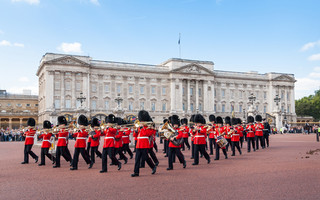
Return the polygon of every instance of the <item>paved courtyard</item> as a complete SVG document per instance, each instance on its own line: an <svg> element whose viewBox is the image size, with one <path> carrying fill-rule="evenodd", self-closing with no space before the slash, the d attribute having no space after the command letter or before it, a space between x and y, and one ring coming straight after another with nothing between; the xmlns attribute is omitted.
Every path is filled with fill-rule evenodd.
<svg viewBox="0 0 320 200"><path fill-rule="evenodd" d="M246 153L246 142L242 150L244 155L231 157L230 149L228 161L223 158L216 162L211 155L212 161L209 165L203 157L198 166L191 166L193 160L190 159L191 151L183 151L187 161L187 166L184 170L179 162L174 163L174 170L170 171L166 170L168 162L162 153L163 145L157 142L160 149L157 155L160 162L156 175L151 175L151 170L148 166L140 171L140 177L133 178L129 176L133 171L134 159L128 161L128 164L122 166L119 172L115 166L108 166L108 173L100 174L101 164L101 159L97 158L93 169L89 169L80 155L79 170L75 171L69 171L69 164L62 159L62 168L53 169L51 163L46 159L46 166L39 167L33 160L27 165L22 165L24 144L20 142L0 142L0 199L291 199L320 199L320 143L316 142L315 135L288 135L271 135L270 147L266 149L261 149L255 152ZM40 156L40 148L34 146L33 151ZM68 146L72 154L74 141Z"/></svg>

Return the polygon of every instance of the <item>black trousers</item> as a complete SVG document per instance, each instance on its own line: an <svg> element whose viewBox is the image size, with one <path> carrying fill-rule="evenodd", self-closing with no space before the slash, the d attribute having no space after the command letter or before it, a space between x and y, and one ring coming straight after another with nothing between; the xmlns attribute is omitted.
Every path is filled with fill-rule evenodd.
<svg viewBox="0 0 320 200"><path fill-rule="evenodd" d="M153 142L154 144L154 148L156 151L157 153L158 151L158 147L155 141Z"/></svg>
<svg viewBox="0 0 320 200"><path fill-rule="evenodd" d="M121 159L125 160L128 158L124 155L122 147L118 147L120 148L115 148L115 156L119 154L119 159ZM114 162L113 164L115 164Z"/></svg>
<svg viewBox="0 0 320 200"><path fill-rule="evenodd" d="M206 145L204 144L194 144L195 151L194 154L195 154L194 157L194 163L197 164L199 163L199 152L203 154L206 159L207 160L208 160L209 162L210 158L208 154L205 149L206 147Z"/></svg>
<svg viewBox="0 0 320 200"><path fill-rule="evenodd" d="M219 160L220 154L220 149L221 149L219 145L217 144L216 143L215 150L216 148L215 160ZM227 157L227 152L225 148L222 148L223 153L225 156L226 159Z"/></svg>
<svg viewBox="0 0 320 200"><path fill-rule="evenodd" d="M268 148L269 146L269 133L265 134L264 133L265 145L266 143Z"/></svg>
<svg viewBox="0 0 320 200"><path fill-rule="evenodd" d="M130 156L131 158L133 155L133 154L129 146L129 142L128 144L123 144L123 148L122 146L124 152L128 152L128 153Z"/></svg>
<svg viewBox="0 0 320 200"><path fill-rule="evenodd" d="M253 137L247 137L247 151L250 152L251 150L251 145L252 145L254 152L255 150L255 138Z"/></svg>
<svg viewBox="0 0 320 200"><path fill-rule="evenodd" d="M231 139L225 139L229 142L228 143L226 147L226 151L228 151L229 147L230 145L231 147Z"/></svg>
<svg viewBox="0 0 320 200"><path fill-rule="evenodd" d="M232 141L231 145L232 143L232 155L235 155L235 146L241 155L241 152L242 154L239 143L241 142L238 141Z"/></svg>
<svg viewBox="0 0 320 200"><path fill-rule="evenodd" d="M134 143L134 151L132 152L136 152L136 148L137 140L135 140Z"/></svg>
<svg viewBox="0 0 320 200"><path fill-rule="evenodd" d="M109 147L107 148L103 148L102 157L102 171L107 171L107 156L109 156L109 158L113 161L111 162L117 165L119 164L119 162L116 158L114 152L114 147Z"/></svg>
<svg viewBox="0 0 320 200"><path fill-rule="evenodd" d="M33 144L29 145L25 145L24 152L24 162L28 163L29 161L29 154L30 154L32 158L36 159L38 156L31 150L33 145Z"/></svg>
<svg viewBox="0 0 320 200"><path fill-rule="evenodd" d="M164 154L165 152L167 156L168 154L168 141L166 138L164 141Z"/></svg>
<svg viewBox="0 0 320 200"><path fill-rule="evenodd" d="M72 165L73 163L73 168L77 169L78 168L79 154L81 153L82 156L86 163L89 164L91 163L88 153L85 148L75 148L73 159Z"/></svg>
<svg viewBox="0 0 320 200"><path fill-rule="evenodd" d="M91 142L87 142L87 149L86 149L88 153L89 157L90 156Z"/></svg>
<svg viewBox="0 0 320 200"><path fill-rule="evenodd" d="M54 156L53 157L50 153L49 155L49 148L41 148L41 160L40 164L45 165L45 156L46 156L52 161L55 159Z"/></svg>
<svg viewBox="0 0 320 200"><path fill-rule="evenodd" d="M194 158L195 146L193 141L191 141L191 155L192 153L191 158L193 159Z"/></svg>
<svg viewBox="0 0 320 200"><path fill-rule="evenodd" d="M153 152L153 148L150 148L148 151L148 153L152 159L154 163L158 163L159 162L154 151Z"/></svg>
<svg viewBox="0 0 320 200"><path fill-rule="evenodd" d="M182 150L185 150L185 144L189 150L190 149L190 145L188 141L188 138L183 138L184 141L183 142Z"/></svg>
<svg viewBox="0 0 320 200"><path fill-rule="evenodd" d="M215 139L213 138L209 138L209 144L210 154L213 154L213 149L215 145Z"/></svg>
<svg viewBox="0 0 320 200"><path fill-rule="evenodd" d="M56 150L56 166L60 167L60 160L61 154L67 162L71 161L72 160L70 152L67 147L68 146L58 146Z"/></svg>
<svg viewBox="0 0 320 200"><path fill-rule="evenodd" d="M91 158L91 162L92 164L95 163L95 155L96 155L101 158L102 158L102 154L101 153L98 149L98 146L94 147L91 147L91 150L90 154Z"/></svg>
<svg viewBox="0 0 320 200"><path fill-rule="evenodd" d="M240 136L240 141L241 149L243 147L244 137L245 136L241 137Z"/></svg>
<svg viewBox="0 0 320 200"><path fill-rule="evenodd" d="M175 156L175 154L178 158L181 164L183 164L185 161L184 156L180 150L180 148L175 148L169 147L169 148L168 162L169 168L173 169L173 160Z"/></svg>
<svg viewBox="0 0 320 200"><path fill-rule="evenodd" d="M260 144L262 148L265 148L264 140L263 136L256 136L256 149L259 149L259 141L260 139Z"/></svg>
<svg viewBox="0 0 320 200"><path fill-rule="evenodd" d="M163 142L163 138L161 136L160 138L160 144L164 143Z"/></svg>
<svg viewBox="0 0 320 200"><path fill-rule="evenodd" d="M144 157L144 159L152 170L155 166L151 159L148 155L148 148L138 148L136 149L135 160L134 173L137 174L139 174L140 165L141 163L141 161Z"/></svg>

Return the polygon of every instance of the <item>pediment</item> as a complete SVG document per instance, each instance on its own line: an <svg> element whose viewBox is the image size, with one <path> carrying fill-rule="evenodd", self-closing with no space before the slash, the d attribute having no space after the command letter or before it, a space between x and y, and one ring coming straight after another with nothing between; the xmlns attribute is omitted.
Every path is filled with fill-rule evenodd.
<svg viewBox="0 0 320 200"><path fill-rule="evenodd" d="M206 68L198 64L189 64L184 66L183 66L170 71L170 72L181 73L198 74L202 74L213 75L214 73Z"/></svg>
<svg viewBox="0 0 320 200"><path fill-rule="evenodd" d="M293 78L287 75L280 75L280 76L273 78L272 81L287 81L293 82L297 81Z"/></svg>
<svg viewBox="0 0 320 200"><path fill-rule="evenodd" d="M58 58L45 62L48 64L58 64L63 65L84 66L89 66L91 65L83 61L72 56L65 56L63 57Z"/></svg>

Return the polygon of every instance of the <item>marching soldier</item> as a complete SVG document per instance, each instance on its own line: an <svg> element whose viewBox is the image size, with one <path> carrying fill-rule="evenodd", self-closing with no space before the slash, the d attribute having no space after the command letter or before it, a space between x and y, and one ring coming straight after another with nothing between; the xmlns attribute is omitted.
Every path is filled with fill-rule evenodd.
<svg viewBox="0 0 320 200"><path fill-rule="evenodd" d="M194 149L195 151L194 144L194 119L195 115L191 115L189 122L190 120L190 129L189 133L191 137L191 158L189 159L194 159Z"/></svg>
<svg viewBox="0 0 320 200"><path fill-rule="evenodd" d="M186 162L184 158L184 156L181 152L180 149L182 145L182 144L176 146L173 142L175 140L181 139L183 136L183 131L179 129L180 123L179 117L177 115L173 115L171 118L171 121L173 125L173 127L178 133L179 134L175 136L170 138L169 145L169 149L168 162L169 168L168 166L167 170L173 170L173 163L174 157L176 154L181 164L183 164L183 168L187 167L186 166Z"/></svg>
<svg viewBox="0 0 320 200"><path fill-rule="evenodd" d="M102 154L101 153L98 149L99 146L101 133L99 119L95 118L93 118L91 122L91 126L94 130L90 133L89 138L90 139L91 139L90 145L91 149L90 155L91 157L91 162L89 168L89 169L92 168L92 167L95 162L95 155L96 155L101 158L102 158Z"/></svg>
<svg viewBox="0 0 320 200"><path fill-rule="evenodd" d="M242 149L244 138L244 129L242 125L242 120L239 118L237 118L237 130L240 135L240 145Z"/></svg>
<svg viewBox="0 0 320 200"><path fill-rule="evenodd" d="M223 125L223 120L219 115L216 119L217 126L216 126L215 130L216 146L215 145L216 153L214 161L215 160L219 160L220 154L220 148L222 149L224 156L225 154L225 159L229 159L228 158L226 150L226 147L220 147L217 142L218 141L218 137L220 136L224 136L226 133L226 131Z"/></svg>
<svg viewBox="0 0 320 200"><path fill-rule="evenodd" d="M225 139L229 142L228 143L226 147L226 151L228 151L229 147L230 145L231 147L231 136L232 135L228 134L231 130L232 129L231 124L231 119L228 115L225 119L225 125L224 127L226 131Z"/></svg>
<svg viewBox="0 0 320 200"><path fill-rule="evenodd" d="M70 162L70 166L71 166L72 160L70 152L67 146L69 132L67 131L66 130L67 121L65 117L63 116L59 116L57 122L58 120L58 124L59 131L56 135L56 138L58 138L56 153L56 163L53 167L53 168L57 168L60 167L60 160L61 154L67 162Z"/></svg>
<svg viewBox="0 0 320 200"><path fill-rule="evenodd" d="M79 132L73 133L73 137L76 138L75 147L72 165L73 165L71 169L70 167L70 170L77 170L78 168L78 164L79 156L80 152L82 156L85 161L88 165L91 163L88 153L85 148L86 148L86 140L88 136L88 132L85 130L85 126L88 126L88 120L84 115L80 115L78 119L78 124L80 129Z"/></svg>
<svg viewBox="0 0 320 200"><path fill-rule="evenodd" d="M208 129L209 139L209 143L210 155L213 155L213 148L216 144L215 143L214 134L215 136L215 116L213 115L209 115L209 120L211 123L212 127L209 131Z"/></svg>
<svg viewBox="0 0 320 200"><path fill-rule="evenodd" d="M255 124L255 128L256 144L256 149L259 149L259 141L260 139L260 144L263 150L265 148L263 134L264 125L261 123L262 119L261 115L257 115L255 118L257 123Z"/></svg>
<svg viewBox="0 0 320 200"><path fill-rule="evenodd" d="M164 142L163 143L164 147L163 152L165 155L164 157L167 157L168 151L167 153L168 145L168 139L164 138ZM168 123L168 119L164 119L163 122L164 125L167 121Z"/></svg>
<svg viewBox="0 0 320 200"><path fill-rule="evenodd" d="M123 150L124 152L128 152L128 153L130 157L131 160L133 158L133 154L129 146L130 142L130 138L129 138L132 131L132 129L127 127L124 127L126 128L122 128L124 129L122 138L123 140ZM126 122L125 122L126 124L128 123Z"/></svg>
<svg viewBox="0 0 320 200"><path fill-rule="evenodd" d="M141 161L142 159L146 161L149 166L152 170L152 174L155 174L156 170L156 167L149 156L148 155L148 150L150 147L149 141L149 137L153 135L153 130L149 128L148 129L147 122L152 122L152 120L148 112L144 110L140 110L138 114L138 118L142 126L143 126L139 131L137 139L136 153L135 158L135 160L134 173L130 176L135 177L139 176L139 172Z"/></svg>
<svg viewBox="0 0 320 200"><path fill-rule="evenodd" d="M187 125L188 123L188 119L186 118L185 118L181 119L181 121L182 127L181 127L183 135L182 135L184 142L183 141L182 151L186 150L185 149L185 145L187 146L188 150L190 150L190 146L188 140L189 135L189 131L190 131L188 126Z"/></svg>
<svg viewBox="0 0 320 200"><path fill-rule="evenodd" d="M121 126L123 123L123 119L119 117L116 117L116 126L117 132L115 136L115 157L118 153L119 154L119 158L124 160L124 164L126 164L128 160L128 159L123 153L122 149L123 141L122 143L123 130ZM114 162L113 164L115 164Z"/></svg>
<svg viewBox="0 0 320 200"><path fill-rule="evenodd" d="M198 165L199 161L199 153L200 151L205 158L206 158L208 165L210 162L210 158L208 154L205 149L206 143L207 130L203 126L203 124L206 124L206 122L204 118L201 114L197 114L194 118L194 121L196 125L195 129L194 142L195 150L194 159L194 163L191 165Z"/></svg>
<svg viewBox="0 0 320 200"><path fill-rule="evenodd" d="M253 124L254 120L255 119L251 116L248 116L247 120L248 124L246 127L247 137L247 151L250 152L251 150L251 145L252 145L254 152L255 150L255 140L254 142L255 136L255 128Z"/></svg>
<svg viewBox="0 0 320 200"><path fill-rule="evenodd" d="M266 119L263 119L263 124L264 126L263 133L265 141L264 143L266 147L266 144L268 148L269 146L269 135L271 132L270 126Z"/></svg>
<svg viewBox="0 0 320 200"><path fill-rule="evenodd" d="M236 125L239 123L237 118L232 118L231 121L233 128L231 137L231 141L232 155L230 156L235 156L235 147L237 147L237 151L238 149L240 155L242 154L239 143L240 139L240 136L241 128L240 128Z"/></svg>
<svg viewBox="0 0 320 200"><path fill-rule="evenodd" d="M38 161L38 156L31 150L34 143L34 138L36 131L34 130L35 124L35 120L33 118L29 118L27 122L28 128L28 130L22 135L26 138L25 140L24 157L24 161L20 164L28 164L29 162L29 154L35 159L35 163L39 162Z"/></svg>
<svg viewBox="0 0 320 200"><path fill-rule="evenodd" d="M51 146L50 140L53 135L49 131L52 127L50 121L45 120L43 123L43 128L45 132L46 133L43 133L38 137L44 139L42 140L41 153L41 162L37 165L40 166L45 165L45 156L47 156L52 162L53 160L53 165L55 162L55 157L50 154L49 153L49 149Z"/></svg>
<svg viewBox="0 0 320 200"><path fill-rule="evenodd" d="M117 129L113 128L114 127L116 122L115 117L112 113L105 118L105 122L107 123L107 127L106 130L100 135L104 135L104 142L102 156L102 169L99 173L103 173L107 172L107 157L108 155L112 162L113 163L118 166L118 170L120 170L122 165L121 162L120 162L116 159L114 150L115 142L115 136L117 132Z"/></svg>

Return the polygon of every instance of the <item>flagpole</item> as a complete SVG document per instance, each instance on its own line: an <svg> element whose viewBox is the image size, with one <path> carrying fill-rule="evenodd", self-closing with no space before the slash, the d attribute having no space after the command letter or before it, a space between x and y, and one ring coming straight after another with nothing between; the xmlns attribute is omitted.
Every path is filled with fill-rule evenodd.
<svg viewBox="0 0 320 200"><path fill-rule="evenodd" d="M181 60L181 43L180 38L181 40L181 33L179 33L179 42L178 40L179 48L179 57Z"/></svg>

